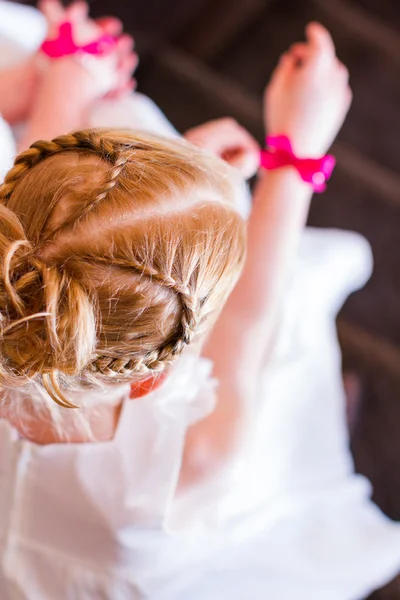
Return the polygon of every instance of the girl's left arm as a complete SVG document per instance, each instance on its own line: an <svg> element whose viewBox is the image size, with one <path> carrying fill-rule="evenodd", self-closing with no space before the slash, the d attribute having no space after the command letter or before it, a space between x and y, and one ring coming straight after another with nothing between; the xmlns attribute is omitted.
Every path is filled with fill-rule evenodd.
<svg viewBox="0 0 400 600"><path fill-rule="evenodd" d="M187 483L207 475L208 471L232 453L246 428L248 421L252 417L253 399L257 393L261 370L272 344L289 268L294 258L300 234L306 221L313 188L304 182L291 166L274 171L262 172L255 189L252 212L248 225L248 252L242 276L227 302L205 346L204 354L214 362L214 373L219 381L218 401L214 412L189 430L181 481ZM307 42L294 45L282 58L266 91L265 104L265 119L269 135L286 135L290 140L297 156L307 158L320 156L326 153L340 129L351 103L351 93L348 83L348 72L336 57L334 45L328 32L320 24L310 24L307 29Z"/></svg>
<svg viewBox="0 0 400 600"><path fill-rule="evenodd" d="M36 95L30 118L24 135L19 144L19 152L25 149L38 139L52 139L58 135L82 128L86 121L87 112L94 100L92 91L93 83L91 75L74 59L70 57L65 57L51 62L47 67Z"/></svg>

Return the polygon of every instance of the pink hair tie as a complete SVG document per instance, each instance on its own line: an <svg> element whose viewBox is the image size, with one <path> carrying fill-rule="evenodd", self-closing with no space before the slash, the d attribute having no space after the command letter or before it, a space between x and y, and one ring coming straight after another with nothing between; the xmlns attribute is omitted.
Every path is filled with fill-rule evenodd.
<svg viewBox="0 0 400 600"><path fill-rule="evenodd" d="M331 155L326 155L320 158L312 159L314 158L298 158L294 153L289 138L283 135L277 136L268 136L266 140L268 149L261 150L261 166L268 170L272 170L286 166L293 166L298 172L302 180L310 184L315 192L323 192L326 188L326 182L330 178L336 163L335 157Z"/></svg>
<svg viewBox="0 0 400 600"><path fill-rule="evenodd" d="M60 24L57 38L45 40L41 47L41 51L49 57L55 59L76 54L76 53L81 52L95 56L102 55L108 52L115 46L116 40L111 36L107 35L103 35L93 42L79 46L74 42L72 34L72 24L69 22L65 22Z"/></svg>

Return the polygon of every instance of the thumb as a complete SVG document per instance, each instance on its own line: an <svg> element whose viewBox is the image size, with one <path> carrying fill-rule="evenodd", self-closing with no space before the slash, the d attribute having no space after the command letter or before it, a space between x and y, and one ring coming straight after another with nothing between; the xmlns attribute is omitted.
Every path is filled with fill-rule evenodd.
<svg viewBox="0 0 400 600"><path fill-rule="evenodd" d="M317 22L311 22L306 28L306 35L310 49L310 61L323 62L334 60L335 56L335 47L331 36L327 29Z"/></svg>
<svg viewBox="0 0 400 600"><path fill-rule="evenodd" d="M272 87L284 85L288 77L294 73L296 66L297 60L288 50L286 53L282 54L277 65L272 73L271 78L268 84L265 89L265 96L267 95Z"/></svg>

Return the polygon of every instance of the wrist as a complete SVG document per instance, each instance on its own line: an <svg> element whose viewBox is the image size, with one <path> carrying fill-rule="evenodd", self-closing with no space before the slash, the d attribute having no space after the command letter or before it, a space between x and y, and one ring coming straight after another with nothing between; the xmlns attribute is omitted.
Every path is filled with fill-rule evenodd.
<svg viewBox="0 0 400 600"><path fill-rule="evenodd" d="M308 154L304 159L296 153L293 148L292 141L288 136L282 135L276 136L268 136L266 141L267 145L266 149L261 151L261 166L268 171L280 169L284 167L294 167L303 181L310 185L315 192L322 192L326 190L326 183L331 176L336 162L335 157L331 155L320 155L314 158Z"/></svg>
<svg viewBox="0 0 400 600"><path fill-rule="evenodd" d="M51 97L52 105L55 109L63 108L77 111L86 109L90 103L94 101L93 92L93 82L92 77L84 67L72 57L65 57L60 59L49 61L42 75L42 82L41 87L43 93L38 96L38 102L48 101Z"/></svg>
<svg viewBox="0 0 400 600"><path fill-rule="evenodd" d="M258 171L256 187L258 191L263 190L264 188L268 189L272 182L279 183L279 185L288 186L292 191L295 187L299 196L299 202L301 202L303 198L308 201L313 193L312 188L309 183L303 181L299 174L294 166L287 166L274 170L267 170L261 166ZM263 196L263 193L255 194L253 200L255 204L260 199L259 196Z"/></svg>
<svg viewBox="0 0 400 600"><path fill-rule="evenodd" d="M305 132L294 131L289 128L284 127L280 128L270 127L272 128L268 128L268 135L273 136L279 136L283 135L289 138L295 155L299 158L319 158L328 152L330 145L323 140L313 131L303 131Z"/></svg>
<svg viewBox="0 0 400 600"><path fill-rule="evenodd" d="M291 137L288 135L289 138L292 142L292 146L295 154L298 158L303 159L309 158L314 160L323 156L328 153L328 148L326 144L316 142L306 135L304 138L295 137Z"/></svg>
<svg viewBox="0 0 400 600"><path fill-rule="evenodd" d="M90 89L90 77L80 65L69 64L61 59L49 65L45 72L41 76L40 86L35 98L25 134L19 145L19 150L25 149L38 139L50 139L73 130L82 129L86 123L88 111L93 101L92 93Z"/></svg>
<svg viewBox="0 0 400 600"><path fill-rule="evenodd" d="M289 132L289 134L282 134L287 136L291 142L294 154L299 158L303 159L310 158L314 159L323 156L327 153L327 147L322 143L318 143L311 139L310 140L311 136L307 136L302 137L296 136L291 136Z"/></svg>

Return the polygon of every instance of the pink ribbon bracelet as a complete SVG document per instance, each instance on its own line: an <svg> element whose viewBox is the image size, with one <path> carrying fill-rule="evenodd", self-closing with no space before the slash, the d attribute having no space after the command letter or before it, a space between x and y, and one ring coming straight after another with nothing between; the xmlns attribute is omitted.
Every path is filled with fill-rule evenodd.
<svg viewBox="0 0 400 600"><path fill-rule="evenodd" d="M326 183L330 178L336 163L335 157L331 155L326 155L320 158L298 158L294 153L289 138L283 135L276 136L268 136L266 140L267 144L267 149L261 151L260 163L262 167L268 170L272 170L286 166L293 166L298 172L303 181L310 183L314 191L319 193L326 191Z"/></svg>
<svg viewBox="0 0 400 600"><path fill-rule="evenodd" d="M52 59L60 58L64 56L69 56L81 52L95 56L102 55L108 52L115 46L116 40L112 36L106 35L100 36L96 41L80 46L74 42L72 34L72 24L69 22L64 22L59 27L58 37L54 39L48 39L44 41L41 47L42 52Z"/></svg>

